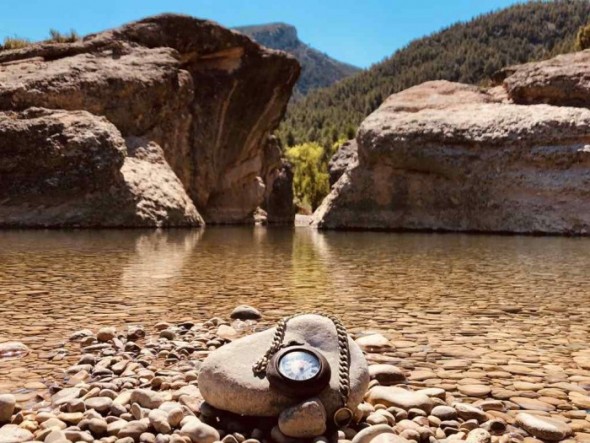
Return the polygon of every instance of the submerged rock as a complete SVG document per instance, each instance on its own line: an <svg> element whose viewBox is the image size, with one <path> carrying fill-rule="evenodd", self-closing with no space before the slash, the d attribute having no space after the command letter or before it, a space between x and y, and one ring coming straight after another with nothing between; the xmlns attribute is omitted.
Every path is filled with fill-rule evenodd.
<svg viewBox="0 0 590 443"><path fill-rule="evenodd" d="M263 203L265 191L261 175L268 170L265 148L267 138L280 121L299 73L299 66L295 59L283 53L263 48L246 37L208 21L177 15L160 15L90 36L74 43L43 43L0 53L0 112L0 158L0 176L10 183L12 189L0 195L0 224L7 226L198 226L203 222L199 213L209 222L228 223L252 222L254 210ZM45 121L32 121L31 112L46 112ZM69 153L60 158L58 152Z"/></svg>
<svg viewBox="0 0 590 443"><path fill-rule="evenodd" d="M439 81L425 83L392 96L362 123L357 136L358 161L351 163L313 216L317 227L329 229L347 228L535 233L590 234L590 110L546 105L528 106L498 102L498 98L473 86Z"/></svg>
<svg viewBox="0 0 590 443"><path fill-rule="evenodd" d="M242 415L255 416L278 416L284 409L301 402L270 389L268 379L255 376L252 371L252 366L268 349L273 339L275 328L233 341L210 354L203 364L198 381L200 391L206 401L216 408ZM330 319L315 315L303 315L292 319L288 323L284 343L294 342L311 346L324 354L332 369L332 373L329 387L322 391L318 396L330 418L341 405L339 393L338 360L338 345L335 328ZM361 401L369 382L367 363L360 349L353 340L349 338L350 354L350 381L351 393L349 397L349 407L353 408Z"/></svg>
<svg viewBox="0 0 590 443"><path fill-rule="evenodd" d="M25 357L29 352L29 348L21 342L5 342L0 344L0 358Z"/></svg>
<svg viewBox="0 0 590 443"><path fill-rule="evenodd" d="M230 317L231 319L248 320L259 320L262 316L259 310L251 306L247 305L238 306L231 312Z"/></svg>

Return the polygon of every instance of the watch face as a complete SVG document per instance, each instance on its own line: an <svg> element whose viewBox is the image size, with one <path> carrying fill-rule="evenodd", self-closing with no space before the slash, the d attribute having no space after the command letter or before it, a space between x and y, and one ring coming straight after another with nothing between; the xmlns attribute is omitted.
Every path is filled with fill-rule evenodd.
<svg viewBox="0 0 590 443"><path fill-rule="evenodd" d="M321 369L321 363L317 356L310 352L302 351L294 351L286 354L280 359L278 367L279 372L285 377L291 380L298 381L303 381L310 380L317 376Z"/></svg>

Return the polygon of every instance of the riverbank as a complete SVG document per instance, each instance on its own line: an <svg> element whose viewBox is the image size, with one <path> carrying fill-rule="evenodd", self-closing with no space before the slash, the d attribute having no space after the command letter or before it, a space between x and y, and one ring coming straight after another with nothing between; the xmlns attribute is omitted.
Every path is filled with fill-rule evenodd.
<svg viewBox="0 0 590 443"><path fill-rule="evenodd" d="M520 441L533 442L533 436L549 442L570 439L581 442L590 440L590 352L575 352L574 363L543 357L541 342L537 354L528 346L508 337L491 346L491 350L461 348L460 339L452 346L441 343L432 346L427 360L417 364L425 350L408 340L400 340L390 330L353 331L369 362L372 380L366 402L359 407L359 422L339 433L339 439L362 443L415 441L419 442L465 440L474 443ZM122 328L104 327L97 331L78 330L68 338L71 348L77 349L76 364L63 367L62 377L52 380L47 387L36 386L35 396L19 402L9 425L0 430L0 441L41 441L51 443L70 441L135 442L236 442L263 440L288 441L275 430L276 419L246 419L216 411L204 404L196 382L201 363L211 351L236 338L270 326L270 322L231 320L227 317L187 321L176 324L161 322L149 331L135 325ZM0 418L10 406L0 396ZM504 313L518 315L518 308L505 308ZM462 335L469 338L470 330L462 329ZM13 391L18 392L22 386L14 385Z"/></svg>

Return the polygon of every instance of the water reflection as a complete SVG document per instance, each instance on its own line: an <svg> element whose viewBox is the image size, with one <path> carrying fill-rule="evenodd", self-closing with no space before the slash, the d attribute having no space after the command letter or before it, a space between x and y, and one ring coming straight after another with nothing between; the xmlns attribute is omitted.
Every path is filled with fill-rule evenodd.
<svg viewBox="0 0 590 443"><path fill-rule="evenodd" d="M134 291L140 288L145 291L157 291L170 283L165 280L180 276L185 265L203 235L203 230L175 230L173 231L156 231L142 234L135 241L135 253L124 267L121 279L122 288L123 292Z"/></svg>
<svg viewBox="0 0 590 443"><path fill-rule="evenodd" d="M521 335L525 341L538 342L543 352L558 352L564 345L574 348L590 334L590 301L587 266L590 261L590 239L410 234L320 232L303 228L298 229L225 227L200 230L142 231L0 231L0 341L19 340L31 347L33 352L21 362L0 361L0 385L26 377L42 378L64 363L54 360L54 352L74 330L129 323L153 324L161 320L177 321L227 314L236 304L251 303L263 311L268 321L284 315L305 310L329 310L340 314L352 329L378 328L420 342L422 349L431 349L447 341L487 346L499 339ZM518 315L504 315L511 306L520 308Z"/></svg>

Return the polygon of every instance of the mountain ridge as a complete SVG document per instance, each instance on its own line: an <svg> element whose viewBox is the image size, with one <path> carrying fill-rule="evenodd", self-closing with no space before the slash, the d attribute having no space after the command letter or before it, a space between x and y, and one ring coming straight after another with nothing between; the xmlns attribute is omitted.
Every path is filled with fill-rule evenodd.
<svg viewBox="0 0 590 443"><path fill-rule="evenodd" d="M246 35L262 45L274 49L282 50L295 56L302 66L302 73L295 89L295 99L301 98L313 90L329 86L343 79L362 71L358 67L339 61L320 51L304 43L299 39L297 30L295 26L281 22L235 27L233 29Z"/></svg>
<svg viewBox="0 0 590 443"><path fill-rule="evenodd" d="M474 84L489 80L494 73L507 66L550 57L559 53L571 51L579 28L587 23L590 16L590 2L582 0L557 0L552 2L534 1L520 4L479 16L469 21L457 23L437 32L413 41L384 60L357 74L328 87L313 91L301 100L292 102L278 133L283 143L288 146L308 142L318 142L330 151L331 146L338 140L352 138L362 120L377 108L391 94L430 80L445 80Z"/></svg>

